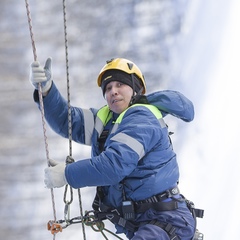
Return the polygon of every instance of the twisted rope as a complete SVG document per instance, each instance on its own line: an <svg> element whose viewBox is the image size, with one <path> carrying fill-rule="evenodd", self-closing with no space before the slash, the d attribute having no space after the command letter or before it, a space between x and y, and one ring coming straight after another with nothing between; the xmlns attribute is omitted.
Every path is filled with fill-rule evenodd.
<svg viewBox="0 0 240 240"><path fill-rule="evenodd" d="M66 67L67 85L67 89L68 109L68 125L69 145L69 156L72 157L72 124L71 113L70 94L70 90L69 71L68 50L67 30L67 24L66 9L66 5L65 0L63 0L63 13L64 25L64 29L65 49ZM81 217L83 217L83 209L82 205L81 194L80 189L78 189L78 194L80 213ZM83 239L86 240L85 226L83 222L82 221L82 225ZM66 185L65 188L64 198L64 202L67 203L66 196L68 185ZM71 203L73 199L72 194L72 188L70 187L71 198L70 203Z"/></svg>
<svg viewBox="0 0 240 240"><path fill-rule="evenodd" d="M49 165L49 158L48 141L46 131L46 124L44 116L44 108L42 92L42 87L40 82L38 85L38 93L39 97L40 109L41 114L42 124L44 139L46 156L48 167ZM37 61L37 54L34 37L33 32L31 15L28 0L25 0L27 15L29 28L31 41L34 60L35 61ZM53 212L54 222L56 222L56 213L54 193L53 189L51 189L51 196ZM53 236L53 239L55 239L55 233Z"/></svg>

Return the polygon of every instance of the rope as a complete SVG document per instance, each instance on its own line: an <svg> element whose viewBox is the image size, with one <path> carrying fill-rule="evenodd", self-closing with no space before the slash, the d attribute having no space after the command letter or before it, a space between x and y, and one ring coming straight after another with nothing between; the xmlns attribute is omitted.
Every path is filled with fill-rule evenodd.
<svg viewBox="0 0 240 240"><path fill-rule="evenodd" d="M67 89L68 109L68 125L69 145L69 153L70 159L72 156L72 124L71 113L70 94L70 90L69 71L68 50L67 30L66 5L65 0L63 0L63 11L64 25L64 29L65 47L65 51L66 65L67 85ZM80 189L78 189L78 197L79 201L80 213L81 217L83 217L83 209L82 205L81 194ZM68 185L65 186L64 200L65 204L69 204L71 203L73 199L72 194L72 189L70 186L71 200L67 202L66 197L68 186ZM83 239L86 240L86 236L84 223L82 221L82 225Z"/></svg>
<svg viewBox="0 0 240 240"><path fill-rule="evenodd" d="M66 7L65 0L63 0L64 29L65 41L66 66L67 82L68 109L68 122L69 144L69 155L66 160L67 163L74 161L72 157L72 125L71 116L70 93L69 73L68 56L67 32L66 15ZM105 231L112 235L118 239L123 240L123 239L107 229L102 221L90 221L95 216L88 216L88 221L81 221L82 225L83 235L84 240L86 240L85 225L90 226L93 230L97 232L101 232L101 233L106 240L109 240L103 231ZM45 148L47 161L49 166L49 159L48 141L46 131L46 124L44 116L44 108L41 83L39 83L38 88L41 115L43 132L44 138ZM55 206L54 193L53 189L51 189L51 195L54 221L49 221L48 226L48 230L52 230L53 236L53 240L55 240L56 233L62 230L63 227L59 224L56 218L56 210ZM30 9L29 5L28 0L25 0L27 15L30 34L34 61L37 61L37 53L34 39ZM73 195L71 186L70 188L70 194L71 196L70 201L66 200L68 185L66 185L64 194L65 210L65 220L60 222L65 222L68 224L64 228L74 223L69 220L68 217L69 206L73 200ZM78 189L78 194L80 210L81 217L79 218L83 219L83 211L81 197L80 189Z"/></svg>
<svg viewBox="0 0 240 240"><path fill-rule="evenodd" d="M39 83L38 88L39 99L40 105L40 110L41 114L42 124L44 139L46 155L46 157L48 165L49 167L49 156L48 143L46 131L46 123L44 117L44 109L42 92L42 88L41 83ZM31 15L28 0L25 0L27 15L29 28L31 40L32 48L33 53L34 61L37 61L37 53L34 38L33 32ZM53 189L51 189L51 196L53 212L54 221L56 222L56 210L55 206L54 193ZM55 233L53 236L53 239L55 239Z"/></svg>

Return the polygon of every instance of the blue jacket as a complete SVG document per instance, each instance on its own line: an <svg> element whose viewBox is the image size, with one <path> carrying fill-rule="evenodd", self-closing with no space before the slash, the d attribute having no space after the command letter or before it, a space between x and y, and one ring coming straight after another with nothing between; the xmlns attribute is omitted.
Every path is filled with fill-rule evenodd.
<svg viewBox="0 0 240 240"><path fill-rule="evenodd" d="M120 207L122 200L122 189L123 187L127 198L136 201L145 199L162 192L176 185L179 179L179 171L176 159L176 155L173 150L169 139L168 130L162 119L165 115L170 114L179 118L185 121L191 121L194 116L193 104L188 99L178 92L169 90L167 91L159 91L146 96L151 105L138 104L134 105L129 108L119 117L114 114L106 107L102 110L92 109L83 109L75 107L71 107L72 119L72 139L78 143L92 145L92 154L91 158L78 161L66 166L65 174L68 184L74 188L80 188L88 186L103 186L105 195L104 204L114 207ZM53 83L50 92L44 99L44 107L45 117L48 123L54 131L64 137L68 138L68 105ZM98 146L98 138L105 127L110 128L110 133L106 141L104 151L100 152Z"/></svg>

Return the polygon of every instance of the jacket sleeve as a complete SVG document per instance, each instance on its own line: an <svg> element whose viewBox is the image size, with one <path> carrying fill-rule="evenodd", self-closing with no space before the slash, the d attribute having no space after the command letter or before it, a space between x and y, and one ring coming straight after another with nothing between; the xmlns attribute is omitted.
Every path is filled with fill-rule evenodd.
<svg viewBox="0 0 240 240"><path fill-rule="evenodd" d="M104 152L103 152L98 156L83 160L78 161L66 166L65 174L67 181L72 187L79 188L89 186L106 186L118 183L127 176L134 172L141 158L158 144L160 144L160 140L162 136L162 130L156 117L145 107L141 106L137 106L129 109L125 114L116 132L110 135L106 142L107 146ZM163 148L167 148L166 147L163 143Z"/></svg>
<svg viewBox="0 0 240 240"><path fill-rule="evenodd" d="M183 120L184 121L189 122L193 120L194 118L194 107L192 102L182 94L180 92L169 90L163 90L165 91L160 91L152 93L146 96L149 103L155 106L161 111L162 111L166 114L170 114Z"/></svg>
<svg viewBox="0 0 240 240"><path fill-rule="evenodd" d="M56 87L54 83L53 83L51 88L47 96L43 98L44 108L44 114L45 118L49 125L55 132L63 137L68 138L69 133L68 132L68 104L66 100L62 96ZM72 126L72 139L79 143L86 144L86 138L85 134L86 132L85 130L89 128L86 126L86 122L93 124L94 119L94 115L93 111L89 110L85 110L80 108L74 107L71 106ZM34 93L34 99L40 109L40 107L38 96L38 92L36 90ZM84 116L86 115L85 112L87 112L88 117L92 121L85 121ZM93 129L93 126L90 127Z"/></svg>

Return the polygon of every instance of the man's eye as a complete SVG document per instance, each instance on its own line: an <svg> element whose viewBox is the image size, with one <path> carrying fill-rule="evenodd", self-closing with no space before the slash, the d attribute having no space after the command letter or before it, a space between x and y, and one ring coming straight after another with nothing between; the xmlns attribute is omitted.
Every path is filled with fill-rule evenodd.
<svg viewBox="0 0 240 240"><path fill-rule="evenodd" d="M110 91L111 89L110 85L109 87L106 87L106 91Z"/></svg>

